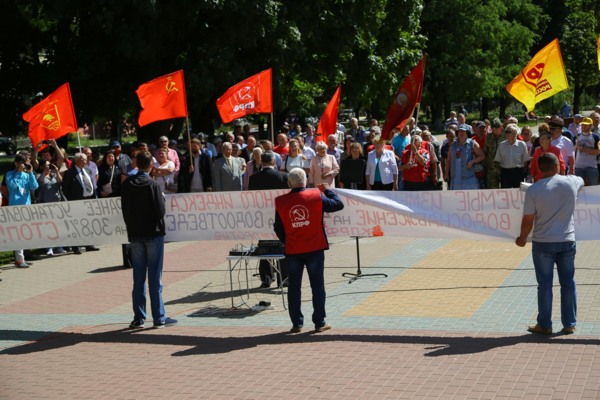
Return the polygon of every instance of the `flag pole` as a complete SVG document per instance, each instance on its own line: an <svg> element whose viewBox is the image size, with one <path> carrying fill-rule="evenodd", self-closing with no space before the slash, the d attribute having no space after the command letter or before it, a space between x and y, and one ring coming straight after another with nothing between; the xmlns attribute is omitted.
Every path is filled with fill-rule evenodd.
<svg viewBox="0 0 600 400"><path fill-rule="evenodd" d="M189 115L186 115L186 126L188 142L188 153L191 157L192 152L191 149L191 136L189 122Z"/></svg>
<svg viewBox="0 0 600 400"><path fill-rule="evenodd" d="M418 121L420 109L420 103L417 103L416 107L415 124L415 130L418 126ZM413 112L414 114L414 109Z"/></svg>
<svg viewBox="0 0 600 400"><path fill-rule="evenodd" d="M79 151L81 154L82 150L80 138L80 135L79 130L76 131L78 144Z"/></svg>
<svg viewBox="0 0 600 400"><path fill-rule="evenodd" d="M272 111L270 115L271 127L271 137L273 145L275 145L274 132L274 118L273 113Z"/></svg>

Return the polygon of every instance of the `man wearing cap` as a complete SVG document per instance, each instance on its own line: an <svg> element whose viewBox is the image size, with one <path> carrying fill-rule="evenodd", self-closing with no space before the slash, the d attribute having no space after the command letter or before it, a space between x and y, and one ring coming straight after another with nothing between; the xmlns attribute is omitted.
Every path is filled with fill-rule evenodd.
<svg viewBox="0 0 600 400"><path fill-rule="evenodd" d="M115 158L115 162L118 166L123 175L125 173L125 177L122 177L122 182L126 177L126 174L132 162L130 157L126 154L122 153L122 150L120 142L115 140L110 143L110 149L114 152Z"/></svg>
<svg viewBox="0 0 600 400"><path fill-rule="evenodd" d="M486 126L485 122L481 121L478 121L475 125L473 140L475 140L479 145L481 149L484 149L485 145L486 135Z"/></svg>
<svg viewBox="0 0 600 400"><path fill-rule="evenodd" d="M174 172L176 177L178 175L180 168L180 161L176 150L169 148L169 139L165 136L161 136L159 139L159 147L154 153L154 157L157 158L160 151L160 149L167 149L168 155L168 159L175 164L175 168Z"/></svg>
<svg viewBox="0 0 600 400"><path fill-rule="evenodd" d="M585 180L589 186L598 185L599 173L597 165L597 159L600 154L600 135L591 132L593 122L592 122L591 118L583 118L581 124L581 134L577 139L575 149L577 153L575 160L575 174Z"/></svg>
<svg viewBox="0 0 600 400"><path fill-rule="evenodd" d="M506 140L506 136L504 133L503 124L499 118L495 118L492 123L492 132L487 135L484 147L484 152L486 156L485 163L487 170L487 188L492 189L496 189L500 188L500 180L501 170L500 165L495 164L495 156L500 143Z"/></svg>
<svg viewBox="0 0 600 400"><path fill-rule="evenodd" d="M583 119L584 118L582 114L576 114L572 123L568 125L568 130L571 132L574 137L578 137L581 133L581 128L580 124Z"/></svg>
<svg viewBox="0 0 600 400"><path fill-rule="evenodd" d="M501 188L519 188L526 175L527 168L527 164L530 159L526 143L517 139L518 127L516 124L508 124L505 129L506 140L500 143L497 150L495 158L495 162L500 164L501 168L500 183Z"/></svg>
<svg viewBox="0 0 600 400"><path fill-rule="evenodd" d="M551 138L551 144L559 149L565 163L565 167L568 174L574 174L574 149L572 141L570 139L563 135L563 130L564 124L563 119L557 116L553 116L548 124L550 128Z"/></svg>

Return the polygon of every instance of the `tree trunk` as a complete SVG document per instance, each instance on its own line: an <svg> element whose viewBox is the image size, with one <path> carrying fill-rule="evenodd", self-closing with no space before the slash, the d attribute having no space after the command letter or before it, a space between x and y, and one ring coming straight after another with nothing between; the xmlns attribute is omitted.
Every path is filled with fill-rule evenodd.
<svg viewBox="0 0 600 400"><path fill-rule="evenodd" d="M507 104L508 103L506 98L505 97L501 97L499 100L499 116L501 120L503 120L506 112Z"/></svg>
<svg viewBox="0 0 600 400"><path fill-rule="evenodd" d="M490 99L486 97L483 97L481 101L480 118L482 120L488 119L489 117L489 101Z"/></svg>
<svg viewBox="0 0 600 400"><path fill-rule="evenodd" d="M583 92L583 88L579 81L580 80L576 80L575 85L573 103L573 115L580 113L580 102L581 96Z"/></svg>

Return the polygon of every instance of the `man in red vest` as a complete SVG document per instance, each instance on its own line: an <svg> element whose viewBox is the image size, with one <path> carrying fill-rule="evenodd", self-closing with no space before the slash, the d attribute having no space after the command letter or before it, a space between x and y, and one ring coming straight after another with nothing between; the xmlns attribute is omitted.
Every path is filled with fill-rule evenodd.
<svg viewBox="0 0 600 400"><path fill-rule="evenodd" d="M293 168L288 175L288 183L292 190L287 194L279 196L275 199L276 212L274 226L274 230L278 237L285 245L285 252L288 269L289 284L288 291L289 314L293 325L290 333L298 333L302 330L304 319L301 309L301 287L304 265L306 267L311 285L314 311L312 317L316 332L322 332L331 329L331 325L325 323L325 300L326 296L324 281L324 251L329 248L323 221L323 214L342 210L344 205L336 193L329 189L327 184L318 184L318 190L312 189L306 189L307 178L303 168Z"/></svg>

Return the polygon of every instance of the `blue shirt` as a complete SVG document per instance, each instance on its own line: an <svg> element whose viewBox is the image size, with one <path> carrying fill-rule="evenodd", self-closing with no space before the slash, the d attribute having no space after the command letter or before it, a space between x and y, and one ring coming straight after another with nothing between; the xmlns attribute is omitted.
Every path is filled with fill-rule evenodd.
<svg viewBox="0 0 600 400"><path fill-rule="evenodd" d="M34 174L31 172L19 172L15 170L12 170L6 173L6 183L9 194L8 205L27 205L31 204L31 191L36 190L39 186Z"/></svg>

